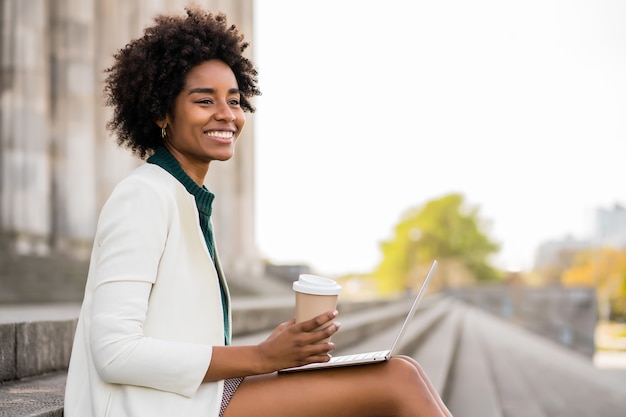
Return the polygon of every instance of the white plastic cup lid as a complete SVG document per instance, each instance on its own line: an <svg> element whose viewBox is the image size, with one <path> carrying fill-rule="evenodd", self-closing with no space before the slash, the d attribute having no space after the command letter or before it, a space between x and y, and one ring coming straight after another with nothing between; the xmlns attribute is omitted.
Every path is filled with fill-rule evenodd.
<svg viewBox="0 0 626 417"><path fill-rule="evenodd" d="M299 280L293 283L293 290L302 293L317 295L338 295L341 291L341 286L335 281L331 279L311 274L299 274Z"/></svg>

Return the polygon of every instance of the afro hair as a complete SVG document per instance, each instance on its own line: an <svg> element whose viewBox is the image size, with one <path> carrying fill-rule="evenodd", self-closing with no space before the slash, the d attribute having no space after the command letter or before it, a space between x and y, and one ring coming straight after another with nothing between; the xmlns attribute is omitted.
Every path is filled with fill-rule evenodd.
<svg viewBox="0 0 626 417"><path fill-rule="evenodd" d="M161 120L172 111L175 98L183 90L187 74L193 67L212 59L221 60L231 68L237 81L241 96L241 106L244 111L255 112L250 98L261 94L257 86L257 72L252 62L243 55L248 44L235 25L228 25L224 14L215 14L196 8L187 8L184 16L160 15L155 18L154 25L146 28L142 37L131 42L114 55L115 61L112 67L105 70L106 75L104 91L107 105L113 107L113 115L106 128L116 134L118 145L128 148L142 160L163 143L156 121Z"/></svg>

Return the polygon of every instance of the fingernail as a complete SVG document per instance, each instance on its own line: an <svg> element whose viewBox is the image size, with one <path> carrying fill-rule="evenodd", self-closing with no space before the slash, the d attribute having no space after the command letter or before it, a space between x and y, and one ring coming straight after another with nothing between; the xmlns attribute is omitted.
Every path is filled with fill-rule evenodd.
<svg viewBox="0 0 626 417"><path fill-rule="evenodd" d="M336 309L335 311L334 309L333 314L334 317L338 316L339 313Z"/></svg>

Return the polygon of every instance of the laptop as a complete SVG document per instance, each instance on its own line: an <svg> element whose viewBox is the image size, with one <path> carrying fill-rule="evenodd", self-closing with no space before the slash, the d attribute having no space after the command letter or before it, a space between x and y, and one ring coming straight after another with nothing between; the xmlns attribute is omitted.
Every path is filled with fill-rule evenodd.
<svg viewBox="0 0 626 417"><path fill-rule="evenodd" d="M406 331L408 324L413 317L421 300L423 299L426 289L434 273L438 262L434 260L426 277L411 306L411 307L390 349L381 351L359 353L334 356L327 362L319 363L312 363L307 365L280 370L279 373L283 373L304 371L337 367L359 365L377 363L388 361L396 352L399 347L399 343Z"/></svg>

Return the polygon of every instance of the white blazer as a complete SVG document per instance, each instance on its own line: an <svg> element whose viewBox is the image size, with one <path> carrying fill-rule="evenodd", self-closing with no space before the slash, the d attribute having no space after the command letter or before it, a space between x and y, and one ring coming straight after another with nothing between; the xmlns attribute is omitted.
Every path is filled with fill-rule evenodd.
<svg viewBox="0 0 626 417"><path fill-rule="evenodd" d="M156 164L143 164L117 185L102 210L97 227L83 303L78 322L68 373L65 397L65 417L152 417L165 416L218 417L224 382L201 383L212 358L212 346L224 345L224 327L220 284L223 274L213 264L200 227L195 200L178 180Z"/></svg>

